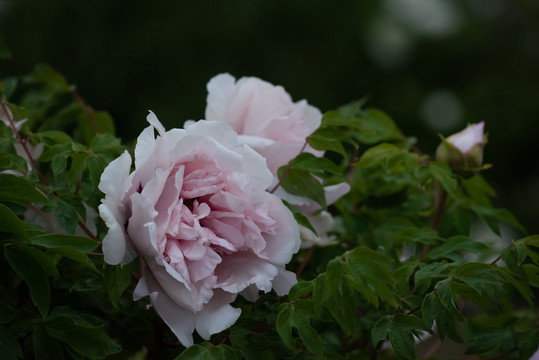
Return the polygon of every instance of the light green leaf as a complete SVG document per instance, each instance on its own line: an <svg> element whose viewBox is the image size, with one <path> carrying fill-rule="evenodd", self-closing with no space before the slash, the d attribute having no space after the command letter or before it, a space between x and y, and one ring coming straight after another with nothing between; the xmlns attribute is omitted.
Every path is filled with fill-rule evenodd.
<svg viewBox="0 0 539 360"><path fill-rule="evenodd" d="M303 196L313 200L319 204L324 208L326 208L325 192L321 183L307 171L303 171L290 168L286 174L286 167L284 166L278 170L278 175L279 179L283 179L281 184L288 193L295 195Z"/></svg>

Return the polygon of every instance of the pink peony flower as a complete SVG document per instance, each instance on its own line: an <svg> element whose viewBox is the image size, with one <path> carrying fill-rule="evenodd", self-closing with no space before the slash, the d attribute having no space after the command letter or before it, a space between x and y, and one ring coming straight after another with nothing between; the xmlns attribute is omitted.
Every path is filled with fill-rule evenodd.
<svg viewBox="0 0 539 360"><path fill-rule="evenodd" d="M231 125L239 135L240 141L250 146L265 158L274 177L271 188L278 184L277 171L280 167L285 165L302 151L310 152L317 156L323 156L323 152L316 150L309 146L305 146L306 138L320 126L322 115L318 109L310 105L304 100L294 103L288 93L280 86L276 86L255 77L244 77L236 81L235 77L225 73L216 76L210 80L207 86L208 91L206 113L206 119L223 121ZM320 236L319 240L311 231L302 227L301 232L306 244L326 244L330 241L326 233L332 228L333 220L330 214L326 212L323 216L313 215L321 207L312 200L290 194L280 187L274 193L296 207L312 220L313 224ZM348 192L350 188L347 182L325 187L326 203L331 204Z"/></svg>
<svg viewBox="0 0 539 360"><path fill-rule="evenodd" d="M109 164L102 175L99 189L106 195L99 207L100 214L110 230L102 242L105 261L110 264L126 264L139 255L144 259L146 266L134 293L135 300L148 296L157 312L185 346L193 344L192 333L196 330L204 339L231 326L242 312L230 305L239 293L251 300L256 299L259 289L268 292L273 288L280 295L286 294L296 281L295 275L284 268L299 247L299 229L292 215L279 198L265 191L271 183L272 176L261 156L238 140L237 134L226 123L202 120L182 129L165 130L152 112L147 119L152 124L139 135L135 152L135 170L130 174L131 158L127 152ZM160 134L154 139L154 128Z"/></svg>
<svg viewBox="0 0 539 360"><path fill-rule="evenodd" d="M207 119L227 122L240 135L240 139L266 158L270 170L275 176L279 167L285 165L292 159L299 154L305 143L306 137L312 133L320 126L322 115L318 109L310 105L304 100L294 103L288 93L280 86L275 86L256 77L243 77L237 81L232 75L224 73L218 75L211 79L207 85L208 95L205 115ZM324 153L307 146L305 150L319 156Z"/></svg>

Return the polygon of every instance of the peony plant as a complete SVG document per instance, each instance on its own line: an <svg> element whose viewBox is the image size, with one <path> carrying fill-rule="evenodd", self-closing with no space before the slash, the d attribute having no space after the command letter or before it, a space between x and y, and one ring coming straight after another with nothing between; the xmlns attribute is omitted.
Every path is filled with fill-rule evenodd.
<svg viewBox="0 0 539 360"><path fill-rule="evenodd" d="M529 359L539 347L535 298L539 284L539 235L529 235L508 210L493 206L494 191L483 174L484 123L478 123L442 140L435 156L401 131L394 120L379 109L366 108L362 100L323 114L304 100L295 103L284 89L254 77L237 79L225 73L210 79L205 120L187 122L184 127L166 130L153 113L147 115L148 124L131 148L114 135L114 122L106 112L93 110L68 82L49 66L39 64L29 76L0 80L0 343L0 358L5 359L307 359L385 359L474 358Z"/></svg>

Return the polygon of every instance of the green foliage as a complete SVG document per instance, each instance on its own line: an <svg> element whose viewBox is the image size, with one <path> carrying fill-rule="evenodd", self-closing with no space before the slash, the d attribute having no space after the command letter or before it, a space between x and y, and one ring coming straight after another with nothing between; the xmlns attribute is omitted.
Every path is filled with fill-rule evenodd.
<svg viewBox="0 0 539 360"><path fill-rule="evenodd" d="M528 358L539 346L535 302L539 281L539 235L529 236L508 210L493 207L494 190L481 175L463 178L446 164L421 153L410 138L406 138L389 116L378 109L364 109L361 101L324 114L321 126L305 140L307 145L327 153L323 158L303 152L279 169L279 185L292 194L307 197L332 214L336 223L330 234L335 237L334 245L300 250L287 267L299 274L299 280L286 297L267 292L252 303L239 296L233 305L243 311L235 325L205 341L195 335L195 345L185 349L145 301L132 302L136 279L145 263L112 266L104 263L100 245L107 228L95 215L103 194L97 189L104 167L125 150L109 115L89 107L64 77L49 67L42 64L26 77L1 81L2 104L10 113L0 124L0 358L13 359L29 358L46 359L100 359L108 357L122 359L147 357L174 359L337 359L370 358L377 352L381 358L422 358L419 338L430 337L463 343L467 354L511 359ZM347 182L352 190L336 203L327 207L323 187ZM498 244L478 241L470 230L483 222ZM304 213L285 202L298 223L316 232ZM496 237L502 224L517 234L506 242ZM17 134L13 132L14 122L27 118Z"/></svg>

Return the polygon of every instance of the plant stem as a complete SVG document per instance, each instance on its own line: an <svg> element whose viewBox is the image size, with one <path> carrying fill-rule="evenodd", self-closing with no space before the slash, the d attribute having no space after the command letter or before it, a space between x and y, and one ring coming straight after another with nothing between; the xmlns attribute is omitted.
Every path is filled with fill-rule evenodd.
<svg viewBox="0 0 539 360"><path fill-rule="evenodd" d="M296 276L298 279L304 269L311 258L314 252L314 246L313 246L308 249L306 254L299 266L296 272Z"/></svg>
<svg viewBox="0 0 539 360"><path fill-rule="evenodd" d="M433 217L431 223L430 227L433 229L437 229L443 213L448 194L441 186L438 180L435 183L435 212ZM420 257L420 260L423 261L426 257L431 248L431 244L424 244Z"/></svg>

